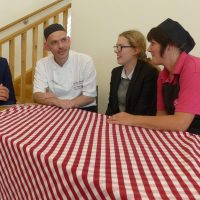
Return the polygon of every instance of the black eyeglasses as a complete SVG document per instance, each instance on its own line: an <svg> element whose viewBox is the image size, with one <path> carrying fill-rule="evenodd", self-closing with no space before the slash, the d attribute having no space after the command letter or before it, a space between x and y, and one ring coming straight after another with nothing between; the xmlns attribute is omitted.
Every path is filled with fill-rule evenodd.
<svg viewBox="0 0 200 200"><path fill-rule="evenodd" d="M134 48L137 46L125 45L117 45L113 46L115 52L121 52L123 48Z"/></svg>

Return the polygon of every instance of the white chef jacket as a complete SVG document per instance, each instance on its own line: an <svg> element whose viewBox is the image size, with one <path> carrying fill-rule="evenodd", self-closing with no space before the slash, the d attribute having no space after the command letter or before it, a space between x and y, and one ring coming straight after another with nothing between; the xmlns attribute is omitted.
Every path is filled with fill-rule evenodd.
<svg viewBox="0 0 200 200"><path fill-rule="evenodd" d="M97 93L96 92L96 71L91 57L87 55L83 54L70 50L69 52L69 56L66 62L63 66L58 65L55 61L53 55L40 59L37 63L35 72L34 81L34 87L33 92L41 92L43 93L47 91L54 93L59 99L72 99L81 95L92 97L96 97ZM96 105L96 101L92 103L87 105L83 107L86 107Z"/></svg>

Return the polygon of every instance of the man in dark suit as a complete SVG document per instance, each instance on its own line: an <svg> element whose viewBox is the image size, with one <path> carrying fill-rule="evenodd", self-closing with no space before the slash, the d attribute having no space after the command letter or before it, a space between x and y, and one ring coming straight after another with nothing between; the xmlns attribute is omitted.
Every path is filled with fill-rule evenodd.
<svg viewBox="0 0 200 200"><path fill-rule="evenodd" d="M1 57L0 58L0 106L3 105L8 105L15 104L16 102L15 96L14 89L13 85L10 71L8 63L6 59Z"/></svg>

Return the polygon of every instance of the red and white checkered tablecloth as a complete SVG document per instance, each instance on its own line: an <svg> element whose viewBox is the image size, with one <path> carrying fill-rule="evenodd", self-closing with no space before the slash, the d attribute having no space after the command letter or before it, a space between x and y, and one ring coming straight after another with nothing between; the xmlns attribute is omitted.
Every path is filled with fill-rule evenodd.
<svg viewBox="0 0 200 200"><path fill-rule="evenodd" d="M65 110L54 107L39 105L18 105L9 109L0 112L0 200L59 199L168 199L200 199L200 136L181 132L164 132L128 126L118 125L111 125L106 122L107 116L75 109Z"/></svg>

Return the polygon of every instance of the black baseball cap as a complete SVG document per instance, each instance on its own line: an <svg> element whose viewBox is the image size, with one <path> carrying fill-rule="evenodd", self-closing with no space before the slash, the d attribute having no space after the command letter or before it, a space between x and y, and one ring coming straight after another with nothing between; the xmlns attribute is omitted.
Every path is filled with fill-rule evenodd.
<svg viewBox="0 0 200 200"><path fill-rule="evenodd" d="M52 33L58 31L65 31L66 32L65 28L60 24L56 23L49 25L48 27L44 29L44 36L47 41L48 36Z"/></svg>
<svg viewBox="0 0 200 200"><path fill-rule="evenodd" d="M163 30L171 39L178 47L188 53L194 48L195 44L195 43L192 37L189 33L189 32L184 29L179 23L169 18L167 19L157 26L157 28L159 28Z"/></svg>

